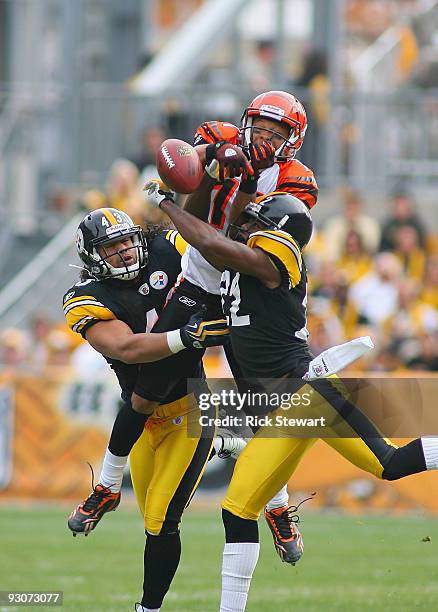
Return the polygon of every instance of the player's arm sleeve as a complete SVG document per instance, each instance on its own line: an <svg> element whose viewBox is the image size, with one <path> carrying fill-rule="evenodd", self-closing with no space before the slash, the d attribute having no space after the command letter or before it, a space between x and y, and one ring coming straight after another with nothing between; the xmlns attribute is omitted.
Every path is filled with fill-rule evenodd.
<svg viewBox="0 0 438 612"><path fill-rule="evenodd" d="M318 193L318 185L312 172L307 175L299 176L287 176L283 178L280 184L276 187L276 191L287 192L301 200L310 210L317 203Z"/></svg>
<svg viewBox="0 0 438 612"><path fill-rule="evenodd" d="M270 230L265 231L258 231L252 234L248 240L247 245L252 248L260 248L269 255L275 264L280 263L280 267L286 271L292 287L296 286L301 281L302 259L300 248L294 239L286 232Z"/></svg>
<svg viewBox="0 0 438 612"><path fill-rule="evenodd" d="M63 304L64 315L67 323L72 331L79 333L84 337L86 330L99 321L106 321L116 319L114 313L95 297L86 295L72 297Z"/></svg>
<svg viewBox="0 0 438 612"><path fill-rule="evenodd" d="M188 246L188 244L182 237L180 233L176 230L170 230L165 233L165 239L169 241L173 245L181 257L184 254Z"/></svg>

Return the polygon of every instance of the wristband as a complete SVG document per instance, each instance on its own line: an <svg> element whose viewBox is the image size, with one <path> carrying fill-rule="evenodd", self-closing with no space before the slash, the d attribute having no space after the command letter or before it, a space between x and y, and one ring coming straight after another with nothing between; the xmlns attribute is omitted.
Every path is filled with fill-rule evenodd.
<svg viewBox="0 0 438 612"><path fill-rule="evenodd" d="M179 329L167 332L167 340L168 346L170 350L173 354L177 353L186 348L181 339L180 330Z"/></svg>
<svg viewBox="0 0 438 612"><path fill-rule="evenodd" d="M216 144L210 144L206 147L205 152L206 162L207 166L216 156L216 151L217 149Z"/></svg>
<svg viewBox="0 0 438 612"><path fill-rule="evenodd" d="M229 144L224 140L211 144L207 145L207 146L205 150L206 164L208 165L212 160L216 159L217 150L225 144Z"/></svg>
<svg viewBox="0 0 438 612"><path fill-rule="evenodd" d="M256 173L254 175L249 177L240 183L239 190L240 191L245 193L251 195L257 192L257 188L259 175L260 174Z"/></svg>

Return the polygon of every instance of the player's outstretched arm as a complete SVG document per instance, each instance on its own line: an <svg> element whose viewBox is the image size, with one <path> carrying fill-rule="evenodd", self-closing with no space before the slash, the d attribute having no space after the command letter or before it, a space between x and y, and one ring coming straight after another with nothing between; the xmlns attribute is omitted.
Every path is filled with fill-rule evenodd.
<svg viewBox="0 0 438 612"><path fill-rule="evenodd" d="M204 321L200 312L193 315L185 326L179 329L163 333L133 333L129 326L120 320L100 321L89 328L85 333L87 340L94 349L107 357L121 361L128 364L134 364L155 361L166 358L186 348L203 348L225 344L228 340L229 332L225 319L210 321Z"/></svg>
<svg viewBox="0 0 438 612"><path fill-rule="evenodd" d="M218 270L229 268L258 278L267 286L271 288L279 286L281 281L281 276L279 271L267 254L259 248L251 248L243 244L233 241L221 234L212 227L181 209L172 201L164 200L161 207L169 216L174 224L185 240L197 248L206 259Z"/></svg>
<svg viewBox="0 0 438 612"><path fill-rule="evenodd" d="M198 188L192 193L187 196L184 203L184 210L186 210L193 215L202 220L207 220L210 207L211 192L217 181L206 172L205 172Z"/></svg>

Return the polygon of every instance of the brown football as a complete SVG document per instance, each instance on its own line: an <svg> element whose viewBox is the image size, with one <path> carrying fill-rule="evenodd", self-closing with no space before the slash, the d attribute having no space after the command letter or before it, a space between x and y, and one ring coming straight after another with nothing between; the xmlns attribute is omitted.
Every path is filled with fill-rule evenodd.
<svg viewBox="0 0 438 612"><path fill-rule="evenodd" d="M202 179L204 171L198 155L196 151L190 144L178 139L167 139L160 146L156 159L158 172L162 181L169 187L177 193L186 194L194 192L198 187Z"/></svg>

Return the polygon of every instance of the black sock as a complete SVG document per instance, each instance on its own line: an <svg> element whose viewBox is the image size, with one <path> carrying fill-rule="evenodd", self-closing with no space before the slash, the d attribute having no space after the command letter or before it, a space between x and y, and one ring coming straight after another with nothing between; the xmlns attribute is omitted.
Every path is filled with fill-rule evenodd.
<svg viewBox="0 0 438 612"><path fill-rule="evenodd" d="M124 403L115 420L112 430L108 447L111 453L117 456L123 457L128 456L133 446L142 433L144 426L149 415L136 412L129 404Z"/></svg>
<svg viewBox="0 0 438 612"><path fill-rule="evenodd" d="M144 579L142 605L148 608L160 608L178 567L181 553L181 544L179 531L175 533L155 536L147 534L144 555Z"/></svg>
<svg viewBox="0 0 438 612"><path fill-rule="evenodd" d="M420 437L399 448L394 452L387 464L386 464L382 474L382 478L388 480L396 480L403 477L427 470L422 445Z"/></svg>
<svg viewBox="0 0 438 612"><path fill-rule="evenodd" d="M254 520L241 518L222 508L222 518L225 530L226 539L226 543L238 543L242 542L259 543L258 521Z"/></svg>

